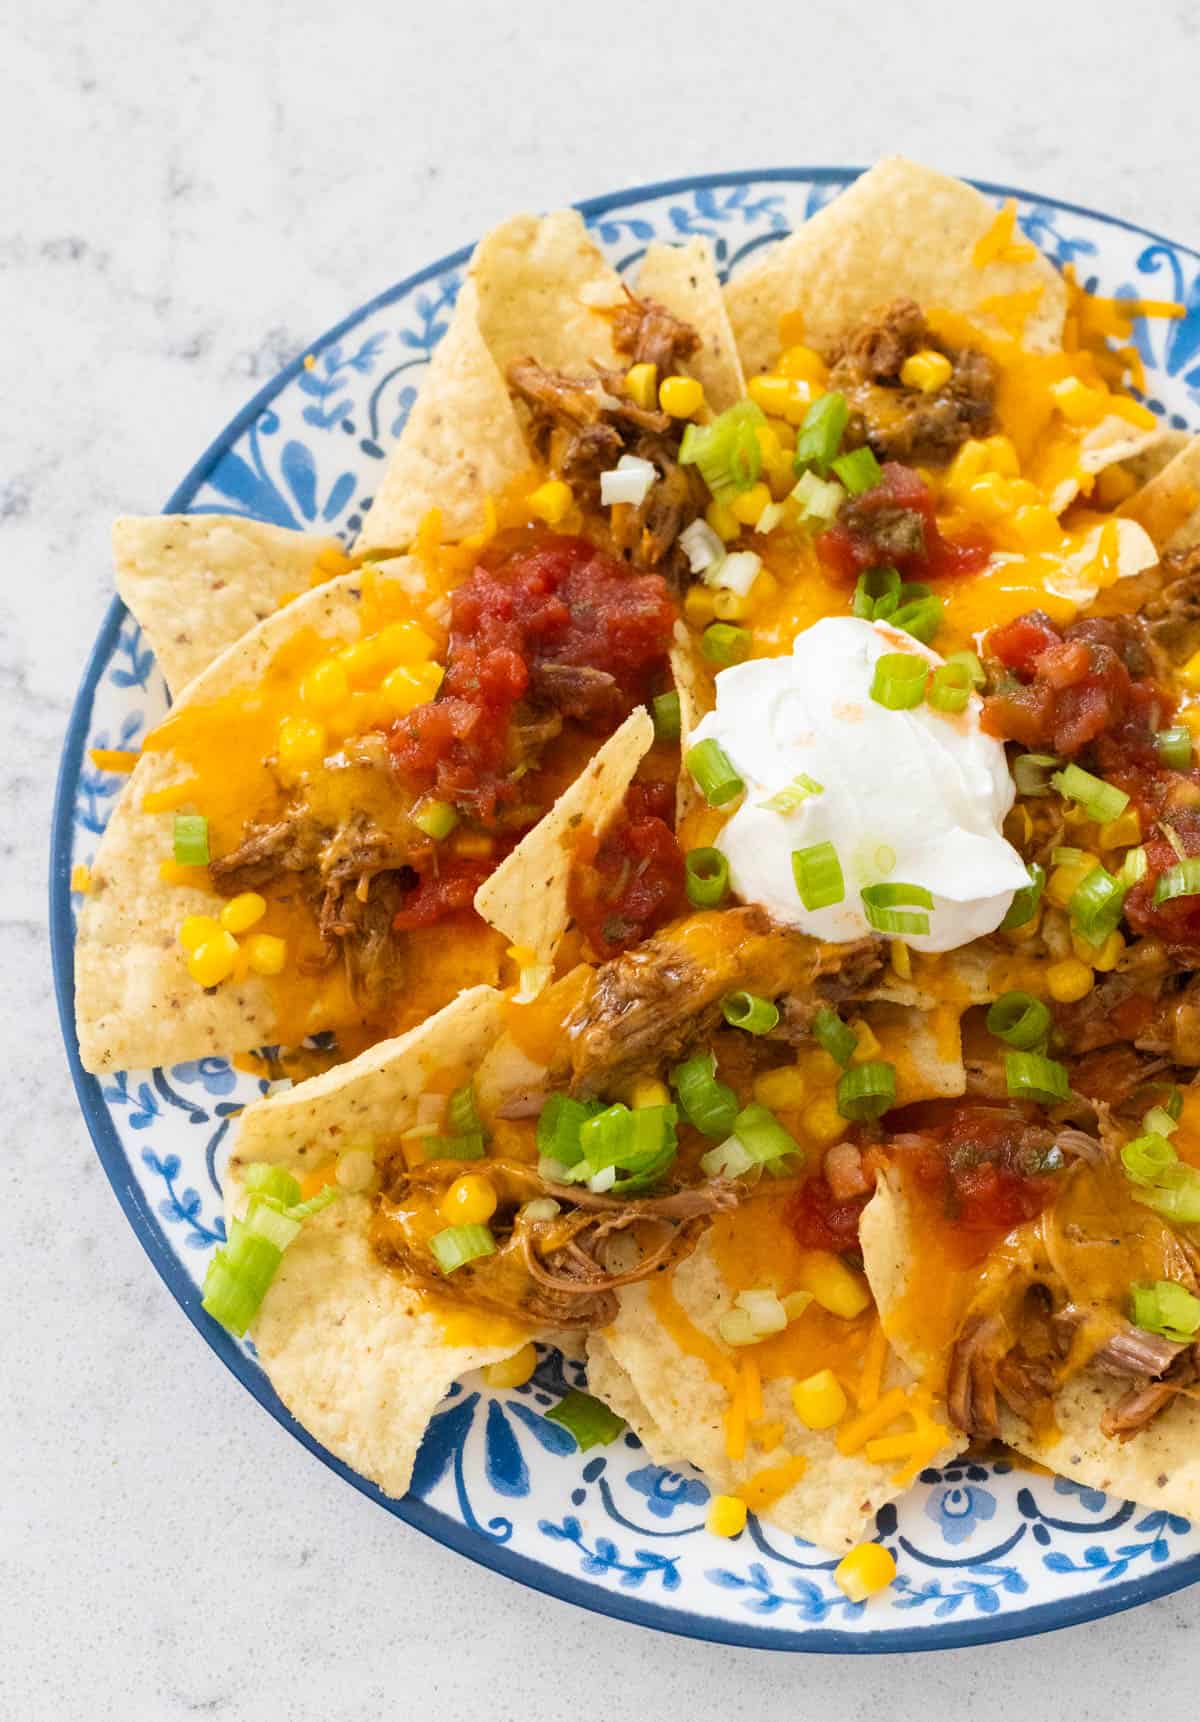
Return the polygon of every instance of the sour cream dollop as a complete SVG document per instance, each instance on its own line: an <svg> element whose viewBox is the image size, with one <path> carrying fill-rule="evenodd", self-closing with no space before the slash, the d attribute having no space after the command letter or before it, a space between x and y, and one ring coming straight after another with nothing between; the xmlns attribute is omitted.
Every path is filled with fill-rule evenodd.
<svg viewBox="0 0 1200 1722"><path fill-rule="evenodd" d="M760 903L776 919L823 940L844 943L872 932L861 897L861 888L883 882L922 886L932 894L928 935L900 935L917 950L952 950L995 930L1029 875L1022 859L1002 835L1002 824L1015 796L1003 745L980 730L981 701L973 693L965 711L951 715L927 705L890 711L869 696L876 660L886 652L917 652L933 667L943 659L885 623L830 617L801 632L788 657L750 661L721 671L716 678L716 709L701 722L691 742L716 739L746 784L745 796L715 842L729 862L732 889L743 901ZM834 845L845 877L845 899L833 907L808 911L800 899L792 868L792 852L826 841ZM796 781L801 773L823 787L790 812L777 812L760 805Z"/></svg>

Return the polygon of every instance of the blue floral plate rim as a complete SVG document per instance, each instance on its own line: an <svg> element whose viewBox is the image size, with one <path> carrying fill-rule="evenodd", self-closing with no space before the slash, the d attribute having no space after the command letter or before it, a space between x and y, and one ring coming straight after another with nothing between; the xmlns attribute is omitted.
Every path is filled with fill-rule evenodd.
<svg viewBox="0 0 1200 1722"><path fill-rule="evenodd" d="M1200 1554L1174 1563L1164 1570L1068 1598L995 1615L900 1630L769 1629L602 1589L559 1569L477 1536L470 1527L412 1496L395 1501L334 1457L290 1415L263 1375L230 1337L203 1319L197 1289L170 1249L127 1162L96 1079L82 1069L74 1029L73 923L69 893L75 793L95 694L119 634L125 608L114 598L103 620L76 695L64 737L52 814L49 880L50 940L56 1003L72 1081L90 1136L114 1194L147 1255L190 1323L264 1409L326 1466L387 1511L459 1555L535 1590L592 1611L659 1631L733 1647L855 1655L953 1649L1039 1634L1115 1614L1200 1581ZM213 468L269 403L299 375L307 355L318 355L367 318L440 274L465 264L473 248L467 244L405 277L349 313L264 384L208 446L168 498L163 513L183 511ZM764 183L846 184L864 171L863 167L826 165L717 171L640 184L578 201L576 206L588 220L650 199ZM1200 262L1200 251L1134 222L1079 204L992 180L971 179L980 191L1102 223Z"/></svg>

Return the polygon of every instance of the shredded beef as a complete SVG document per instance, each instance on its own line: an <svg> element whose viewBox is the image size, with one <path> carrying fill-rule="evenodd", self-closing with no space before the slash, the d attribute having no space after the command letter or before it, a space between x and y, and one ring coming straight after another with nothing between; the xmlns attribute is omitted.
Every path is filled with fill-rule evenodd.
<svg viewBox="0 0 1200 1722"><path fill-rule="evenodd" d="M659 379L677 372L682 361L695 353L701 345L700 335L693 327L654 301L638 298L626 289L626 300L613 314L613 341L618 350L629 359L631 364L647 362L656 365Z"/></svg>
<svg viewBox="0 0 1200 1722"><path fill-rule="evenodd" d="M860 437L848 436L849 443L865 439L881 458L911 463L945 463L968 438L988 435L995 428L995 367L991 359L975 349L951 350L933 336L919 307L912 300L898 299L883 308L851 335L835 354L828 385L844 393L860 424ZM905 361L920 350L940 351L952 361L951 375L943 385L927 392L902 385L900 373Z"/></svg>
<svg viewBox="0 0 1200 1722"><path fill-rule="evenodd" d="M1143 613L1150 636L1174 664L1183 663L1200 648L1200 544L1165 552L1161 560L1162 588L1144 605Z"/></svg>
<svg viewBox="0 0 1200 1722"><path fill-rule="evenodd" d="M246 891L255 891L287 872L301 873L315 866L326 834L300 804L291 807L278 819L270 822L249 824L242 842L229 854L210 860L209 871L214 885L222 895L233 896Z"/></svg>

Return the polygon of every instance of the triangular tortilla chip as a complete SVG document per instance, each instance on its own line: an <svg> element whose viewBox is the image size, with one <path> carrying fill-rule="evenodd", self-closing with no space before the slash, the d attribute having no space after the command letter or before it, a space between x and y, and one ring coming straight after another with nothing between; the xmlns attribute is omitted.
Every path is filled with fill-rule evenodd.
<svg viewBox="0 0 1200 1722"><path fill-rule="evenodd" d="M637 277L637 294L656 301L695 328L703 340L700 349L687 361L686 370L702 382L709 407L719 413L739 400L745 393L744 377L708 239L696 236L680 247L654 242L648 247Z"/></svg>
<svg viewBox="0 0 1200 1722"><path fill-rule="evenodd" d="M1190 438L1165 466L1121 505L1119 513L1139 523L1148 533L1160 550L1170 547L1185 548L1200 540L1200 437Z"/></svg>

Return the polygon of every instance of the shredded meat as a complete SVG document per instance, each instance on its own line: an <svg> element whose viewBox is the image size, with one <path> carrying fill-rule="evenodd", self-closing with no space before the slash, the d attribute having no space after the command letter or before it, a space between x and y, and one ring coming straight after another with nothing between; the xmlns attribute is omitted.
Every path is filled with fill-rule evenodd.
<svg viewBox="0 0 1200 1722"><path fill-rule="evenodd" d="M610 673L591 667L545 661L534 666L531 682L533 695L554 707L560 715L589 725L606 724L614 728L620 720L627 702L615 679Z"/></svg>
<svg viewBox="0 0 1200 1722"><path fill-rule="evenodd" d="M1174 664L1184 663L1200 646L1200 544L1165 552L1161 561L1162 588L1145 604L1142 612L1150 637Z"/></svg>
<svg viewBox="0 0 1200 1722"><path fill-rule="evenodd" d="M428 1250L428 1219L461 1169L458 1161L431 1161L411 1171L403 1170L388 1184L372 1225L372 1242L380 1258L417 1289L501 1312L527 1322L568 1330L607 1326L617 1312L616 1290L669 1269L691 1252L712 1215L735 1206L738 1198L735 1186L720 1180L659 1195L625 1199L547 1182L534 1168L512 1160L490 1159L487 1170L501 1202L490 1224L497 1243L496 1252L445 1277ZM548 1196L560 1204L559 1212L548 1218L530 1218L526 1203ZM620 1266L607 1261L613 1240L628 1233L636 1242Z"/></svg>
<svg viewBox="0 0 1200 1722"><path fill-rule="evenodd" d="M700 335L693 327L653 300L639 299L627 289L625 301L613 314L613 341L618 350L633 363L649 362L656 365L660 379L677 372L683 360L693 355L701 345Z"/></svg>
<svg viewBox="0 0 1200 1722"><path fill-rule="evenodd" d="M864 439L881 458L910 463L941 463L947 461L968 437L985 436L994 428L995 366L989 357L973 348L955 352L934 338L917 303L899 298L880 310L845 341L834 357L828 385L844 393L857 419L858 437L848 435L848 443ZM899 376L906 360L920 350L936 350L952 360L952 371L944 384L928 392L906 387Z"/></svg>
<svg viewBox="0 0 1200 1722"><path fill-rule="evenodd" d="M210 875L218 891L228 896L258 889L287 872L302 873L316 864L325 833L301 805L289 807L281 818L272 822L249 824L242 842L234 851L210 861Z"/></svg>
<svg viewBox="0 0 1200 1722"><path fill-rule="evenodd" d="M826 946L775 923L758 907L694 914L601 966L589 996L565 1022L574 1093L593 1093L675 1060L717 1022L721 996L742 987L782 1000L780 1029L791 1039L806 1036L817 1008L861 989L882 963L880 941Z"/></svg>

